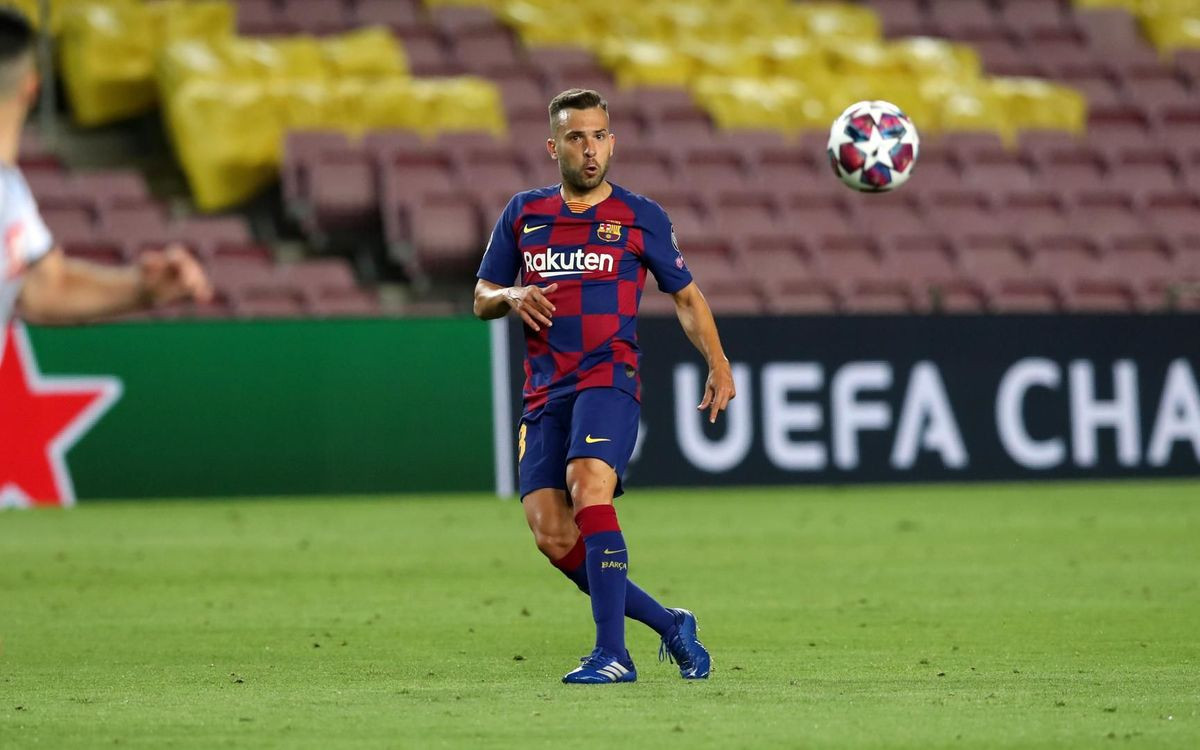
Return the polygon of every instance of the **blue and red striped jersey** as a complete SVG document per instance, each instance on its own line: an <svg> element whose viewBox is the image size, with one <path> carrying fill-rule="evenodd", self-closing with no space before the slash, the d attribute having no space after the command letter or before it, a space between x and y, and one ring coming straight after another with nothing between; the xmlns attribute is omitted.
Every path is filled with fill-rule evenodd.
<svg viewBox="0 0 1200 750"><path fill-rule="evenodd" d="M611 196L594 206L564 202L557 185L519 193L512 198L494 228L477 277L501 285L559 285L549 298L556 308L552 326L536 332L525 326L526 349L524 398L526 416L531 415L549 400L571 392L594 387L617 387L640 399L639 354L636 327L637 314L648 271L654 276L662 292L675 293L693 281L676 244L668 215L656 202L613 184Z"/></svg>

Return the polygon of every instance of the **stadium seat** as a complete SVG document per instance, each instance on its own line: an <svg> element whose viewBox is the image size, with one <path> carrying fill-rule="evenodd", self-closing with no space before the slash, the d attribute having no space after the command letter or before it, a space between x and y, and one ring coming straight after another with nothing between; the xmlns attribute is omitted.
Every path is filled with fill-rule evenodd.
<svg viewBox="0 0 1200 750"><path fill-rule="evenodd" d="M356 289L321 294L320 296L306 300L307 308L314 317L377 317L383 313L379 301L378 296L365 290Z"/></svg>
<svg viewBox="0 0 1200 750"><path fill-rule="evenodd" d="M352 17L356 26L382 25L390 29L395 33L402 34L406 32L433 30L419 0L357 0L352 6Z"/></svg>
<svg viewBox="0 0 1200 750"><path fill-rule="evenodd" d="M1045 279L1020 278L1002 279L994 283L989 289L989 308L995 312L1008 313L1047 313L1058 312L1062 306L1060 291L1053 282Z"/></svg>
<svg viewBox="0 0 1200 750"><path fill-rule="evenodd" d="M853 314L909 314L925 308L923 303L919 308L911 283L902 279L859 279L848 282L843 297L843 311Z"/></svg>
<svg viewBox="0 0 1200 750"><path fill-rule="evenodd" d="M747 234L740 238L741 248L738 253L743 259L747 274L761 288L769 291L788 281L797 281L812 278L814 274L805 254L791 233L770 233L756 231Z"/></svg>
<svg viewBox="0 0 1200 750"><path fill-rule="evenodd" d="M708 197L719 191L745 190L751 187L748 171L741 159L740 153L731 147L713 146L683 147L676 154L677 158L678 178L692 189Z"/></svg>
<svg viewBox="0 0 1200 750"><path fill-rule="evenodd" d="M756 159L750 163L752 178L756 188L761 189L777 190L785 193L798 191L807 192L829 185L832 175L828 162L816 163L812 155L798 148L787 147L767 148L758 149Z"/></svg>
<svg viewBox="0 0 1200 750"><path fill-rule="evenodd" d="M850 208L852 225L877 234L882 237L899 234L918 235L928 230L928 223L913 200L902 190L894 193L874 194L851 194L847 199Z"/></svg>
<svg viewBox="0 0 1200 750"><path fill-rule="evenodd" d="M967 234L993 234L1002 233L1014 229L1003 224L991 209L991 204L986 194L979 191L937 192L926 199L926 211L934 228L951 236L961 236Z"/></svg>
<svg viewBox="0 0 1200 750"><path fill-rule="evenodd" d="M1089 143L1098 148L1111 152L1122 148L1142 146L1149 141L1151 134L1151 124L1149 119L1141 109L1133 106L1123 105L1114 107L1093 107L1088 115L1087 138Z"/></svg>
<svg viewBox="0 0 1200 750"><path fill-rule="evenodd" d="M1039 184L1064 192L1077 192L1103 188L1108 175L1103 155L1099 150L1084 145L1071 146L1049 149L1039 157Z"/></svg>
<svg viewBox="0 0 1200 750"><path fill-rule="evenodd" d="M1177 176L1178 170L1174 154L1170 149L1160 147L1144 146L1140 148L1125 148L1117 152L1113 161L1113 168L1110 175L1110 187L1121 189L1139 194L1154 191L1167 191L1180 188L1180 183Z"/></svg>
<svg viewBox="0 0 1200 750"><path fill-rule="evenodd" d="M1068 28L1032 28L1022 38L1027 55L1044 66L1056 66L1061 64L1086 60L1091 58L1084 33Z"/></svg>
<svg viewBox="0 0 1200 750"><path fill-rule="evenodd" d="M929 17L940 34L954 38L976 31L989 31L997 27L999 20L986 0L927 0Z"/></svg>
<svg viewBox="0 0 1200 750"><path fill-rule="evenodd" d="M337 34L346 31L350 22L348 7L342 0L280 0L282 4L281 9L281 17L289 29L295 32L319 35Z"/></svg>
<svg viewBox="0 0 1200 750"><path fill-rule="evenodd" d="M881 251L875 239L868 234L848 233L830 233L820 235L809 245L815 256L814 268L820 277L840 286L856 281L872 281L886 279L886 272L882 262Z"/></svg>
<svg viewBox="0 0 1200 750"><path fill-rule="evenodd" d="M145 182L139 173L127 170L98 170L77 173L72 176L71 181L75 193L80 196L90 196L98 210L102 211L104 207L118 203L130 205L150 202L151 198L147 190Z"/></svg>
<svg viewBox="0 0 1200 750"><path fill-rule="evenodd" d="M1003 150L989 150L974 153L970 161L964 162L964 177L967 184L974 188L992 193L1032 189L1036 184L1033 172L1027 160L1020 155Z"/></svg>
<svg viewBox="0 0 1200 750"><path fill-rule="evenodd" d="M1192 94L1185 82L1176 71L1164 64L1128 66L1120 72L1124 91L1131 102L1145 109L1153 111L1158 108L1188 101L1192 98Z"/></svg>
<svg viewBox="0 0 1200 750"><path fill-rule="evenodd" d="M769 233L775 230L779 211L773 196L770 192L749 190L725 189L713 193L711 203L714 210L714 229L717 236L732 239L755 233Z"/></svg>
<svg viewBox="0 0 1200 750"><path fill-rule="evenodd" d="M1139 305L1136 292L1131 284L1119 278L1078 278L1066 281L1062 286L1062 297L1066 311L1081 313L1130 313L1136 311Z"/></svg>
<svg viewBox="0 0 1200 750"><path fill-rule="evenodd" d="M251 36L266 35L275 35L293 32L284 20L279 8L273 0L237 0L236 7L236 19L237 29L240 34Z"/></svg>
<svg viewBox="0 0 1200 750"><path fill-rule="evenodd" d="M1185 148L1200 148L1200 102L1192 101L1179 102L1158 107L1156 111L1162 134L1171 139L1174 145Z"/></svg>
<svg viewBox="0 0 1200 750"><path fill-rule="evenodd" d="M311 219L306 228L324 233L345 229L355 229L370 225L378 219L379 201L374 163L368 154L359 148L346 152L326 151L308 167L309 199L311 206Z"/></svg>
<svg viewBox="0 0 1200 750"><path fill-rule="evenodd" d="M488 33L500 30L507 31L490 8L479 5L441 5L430 8L429 14L434 27L447 39L463 38L482 33Z"/></svg>
<svg viewBox="0 0 1200 750"><path fill-rule="evenodd" d="M1144 58L1147 53L1153 55L1153 51L1138 28L1134 16L1125 10L1096 8L1076 11L1073 19L1082 31L1091 55L1099 59L1107 59L1112 60L1134 58Z"/></svg>
<svg viewBox="0 0 1200 750"><path fill-rule="evenodd" d="M411 73L415 76L450 76L459 74L464 71L462 66L451 54L436 31L431 28L416 27L398 35L405 53Z"/></svg>
<svg viewBox="0 0 1200 750"><path fill-rule="evenodd" d="M1059 2L1042 0L1003 0L999 5L1000 18L1006 28L1017 34L1025 34L1039 28L1047 29L1062 28L1068 25L1067 18L1062 12Z"/></svg>
<svg viewBox="0 0 1200 750"><path fill-rule="evenodd" d="M519 56L510 33L502 28L497 27L487 30L478 30L469 34L463 34L452 37L451 53L465 70L480 75L489 75L493 72L509 72L521 69L524 65Z"/></svg>
<svg viewBox="0 0 1200 750"><path fill-rule="evenodd" d="M982 284L970 279L959 278L940 282L931 288L932 308L934 312L950 314L980 314L987 311L988 299L986 289Z"/></svg>
<svg viewBox="0 0 1200 750"><path fill-rule="evenodd" d="M969 277L985 285L1002 278L1018 278L1026 274L1030 268L1026 255L1014 237L1008 234L975 234L965 234L962 238L953 241L960 265Z"/></svg>
<svg viewBox="0 0 1200 750"><path fill-rule="evenodd" d="M459 174L463 176L464 187L477 196L505 192L512 194L528 188L529 178L527 166L524 158L516 151L503 146L469 148L451 151L453 161Z"/></svg>
<svg viewBox="0 0 1200 750"><path fill-rule="evenodd" d="M68 257L74 258L104 265L122 265L127 259L121 246L113 242L94 241L90 242L80 241L65 242L60 240L60 244Z"/></svg>
<svg viewBox="0 0 1200 750"><path fill-rule="evenodd" d="M938 234L925 232L892 232L888 230L880 239L883 250L884 270L889 276L910 281L924 289L933 284L942 283L960 276L953 251L946 237Z"/></svg>
<svg viewBox="0 0 1200 750"><path fill-rule="evenodd" d="M1126 103L1125 92L1118 77L1109 65L1098 62L1067 62L1055 66L1048 72L1058 82L1081 91L1087 98L1090 107L1114 107Z"/></svg>
<svg viewBox="0 0 1200 750"><path fill-rule="evenodd" d="M1017 231L1023 238L1039 235L1059 235L1069 232L1070 228L1069 214L1063 201L1057 193L1042 191L1009 192L998 199L997 206L997 214L1001 222Z"/></svg>
<svg viewBox="0 0 1200 750"><path fill-rule="evenodd" d="M219 246L236 247L245 247L253 244L253 239L245 220L240 216L207 216L176 219L167 226L168 235L179 240L195 250L200 258L213 258Z"/></svg>
<svg viewBox="0 0 1200 750"><path fill-rule="evenodd" d="M816 278L783 281L768 297L768 308L776 314L793 315L816 314L833 314L839 311L841 304L840 296L832 283Z"/></svg>
<svg viewBox="0 0 1200 750"><path fill-rule="evenodd" d="M867 0L870 6L880 18L884 35L890 37L928 35L932 30L920 0Z"/></svg>
<svg viewBox="0 0 1200 750"><path fill-rule="evenodd" d="M1111 277L1126 279L1139 286L1145 286L1152 283L1171 280L1176 271L1170 248L1160 237L1150 234L1122 235L1106 239L1102 264L1099 270Z"/></svg>
<svg viewBox="0 0 1200 750"><path fill-rule="evenodd" d="M299 290L307 302L311 304L322 298L358 291L358 287L352 268L346 259L338 257L324 257L279 266L276 273L286 284Z"/></svg>
<svg viewBox="0 0 1200 750"><path fill-rule="evenodd" d="M166 219L161 208L156 205L139 204L135 205L115 205L107 208L101 218L101 226L106 237L122 243L126 249L127 254L134 254L145 246L160 245L169 237Z"/></svg>
<svg viewBox="0 0 1200 750"><path fill-rule="evenodd" d="M780 218L780 225L801 239L815 238L824 233L852 227L853 223L843 188L833 185L839 192L825 191L807 193L793 192L788 194L782 208L783 212Z"/></svg>
<svg viewBox="0 0 1200 750"><path fill-rule="evenodd" d="M1033 235L1028 244L1032 254L1032 265L1034 272L1046 278L1060 280L1087 277L1096 270L1100 260L1099 248L1087 236L1079 234L1058 234L1054 235Z"/></svg>
<svg viewBox="0 0 1200 750"><path fill-rule="evenodd" d="M1190 193L1170 190L1163 192L1151 192L1144 196L1143 214L1149 226L1156 232L1174 241L1181 241L1185 236L1200 237L1200 191Z"/></svg>
<svg viewBox="0 0 1200 750"><path fill-rule="evenodd" d="M421 272L432 275L454 274L472 271L477 267L482 247L486 242L477 205L458 192L443 194L426 192L409 211L411 230L410 239L417 267Z"/></svg>
<svg viewBox="0 0 1200 750"><path fill-rule="evenodd" d="M626 155L624 146L619 146L609 177L611 181L654 199L667 195L680 188L673 165L668 158L655 150L643 154Z"/></svg>
<svg viewBox="0 0 1200 750"><path fill-rule="evenodd" d="M704 240L711 236L712 230L710 219L705 210L703 202L697 194L689 192L679 192L660 196L656 200L668 214L681 247L686 254L688 244L693 239Z"/></svg>
<svg viewBox="0 0 1200 750"><path fill-rule="evenodd" d="M1071 203L1073 227L1078 231L1100 237L1105 235L1126 234L1136 234L1144 232L1147 228L1135 209L1132 199L1126 193L1107 191L1089 191L1076 194Z"/></svg>

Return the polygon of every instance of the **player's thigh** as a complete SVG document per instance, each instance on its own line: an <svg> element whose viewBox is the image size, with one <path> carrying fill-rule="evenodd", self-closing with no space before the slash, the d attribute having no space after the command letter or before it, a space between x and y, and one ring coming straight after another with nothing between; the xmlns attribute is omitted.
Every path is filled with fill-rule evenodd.
<svg viewBox="0 0 1200 750"><path fill-rule="evenodd" d="M621 480L636 444L640 414L640 404L630 393L614 388L593 388L582 391L578 394L572 416L568 455L568 487L577 505L589 504L596 499L590 494L577 496L573 486L581 482L592 483L602 481L612 489L610 498L620 496L623 492Z"/></svg>

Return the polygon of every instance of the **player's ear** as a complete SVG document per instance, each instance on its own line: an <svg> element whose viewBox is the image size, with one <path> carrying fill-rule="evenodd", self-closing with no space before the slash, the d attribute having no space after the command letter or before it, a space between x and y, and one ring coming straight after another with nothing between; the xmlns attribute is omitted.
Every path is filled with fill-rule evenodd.
<svg viewBox="0 0 1200 750"><path fill-rule="evenodd" d="M555 139L549 138L546 143L547 152L554 161L558 159Z"/></svg>

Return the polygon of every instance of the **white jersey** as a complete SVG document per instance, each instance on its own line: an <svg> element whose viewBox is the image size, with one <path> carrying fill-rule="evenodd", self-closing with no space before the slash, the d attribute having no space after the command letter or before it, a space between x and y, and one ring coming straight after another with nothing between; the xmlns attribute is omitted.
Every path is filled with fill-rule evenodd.
<svg viewBox="0 0 1200 750"><path fill-rule="evenodd" d="M53 240L38 211L36 203L20 171L14 166L0 165L0 330L6 329L20 291L22 274L32 265L48 253L53 247Z"/></svg>

